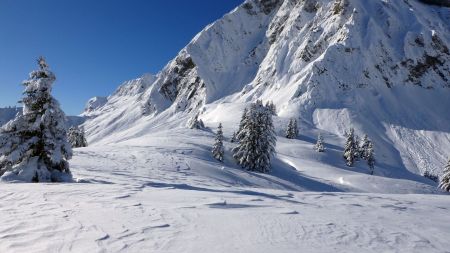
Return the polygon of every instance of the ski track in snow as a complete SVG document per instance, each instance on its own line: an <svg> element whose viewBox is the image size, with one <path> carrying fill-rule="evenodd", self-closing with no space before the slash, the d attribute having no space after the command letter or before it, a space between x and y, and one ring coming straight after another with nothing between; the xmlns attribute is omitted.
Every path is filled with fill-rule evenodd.
<svg viewBox="0 0 450 253"><path fill-rule="evenodd" d="M304 192L275 189L245 186L233 186L233 181L222 182L200 175L201 170L189 167L189 161L179 155L191 153L189 148L179 148L172 152L168 149L147 147L109 146L78 149L72 162L72 170L81 183L63 184L0 184L0 252L299 252L328 252L332 250L336 252L447 252L450 245L448 238L450 227L448 220L450 198L446 195L409 195L364 193Z"/></svg>

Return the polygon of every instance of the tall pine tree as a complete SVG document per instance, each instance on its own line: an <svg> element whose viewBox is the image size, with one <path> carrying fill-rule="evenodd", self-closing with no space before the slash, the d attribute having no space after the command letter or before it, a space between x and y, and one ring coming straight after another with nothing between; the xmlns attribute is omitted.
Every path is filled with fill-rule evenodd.
<svg viewBox="0 0 450 253"><path fill-rule="evenodd" d="M237 132L235 132L237 131L233 132L230 142L233 143L237 142L238 141L237 138Z"/></svg>
<svg viewBox="0 0 450 253"><path fill-rule="evenodd" d="M347 135L347 139L345 144L343 156L346 161L347 166L351 167L354 164L356 156L357 156L358 152L354 134L354 130L352 127L349 132L349 133L345 134Z"/></svg>
<svg viewBox="0 0 450 253"><path fill-rule="evenodd" d="M265 106L273 116L276 116L277 114L277 110L276 105L272 102L274 101L268 101Z"/></svg>
<svg viewBox="0 0 450 253"><path fill-rule="evenodd" d="M374 171L375 163L375 153L373 145L372 141L371 143L370 141L367 148L365 151L365 159L366 159L370 170L370 174L373 175Z"/></svg>
<svg viewBox="0 0 450 253"><path fill-rule="evenodd" d="M371 142L367 134L365 134L359 146L359 154L361 159L367 160L367 153L369 146Z"/></svg>
<svg viewBox="0 0 450 253"><path fill-rule="evenodd" d="M360 139L358 135L354 135L354 146L355 154L354 158L356 162L357 161L359 160L361 155L360 152Z"/></svg>
<svg viewBox="0 0 450 253"><path fill-rule="evenodd" d="M247 124L248 120L248 108L245 108L242 114L240 122L238 131L233 134L235 134L234 137L235 137L233 142L239 142L245 135L246 134L242 133L244 126Z"/></svg>
<svg viewBox="0 0 450 253"><path fill-rule="evenodd" d="M71 159L72 153L71 146L67 139L67 135L65 123L65 116L58 103L51 95L52 85L56 79L54 74L50 70L43 57L38 58L39 70L30 72L30 78L24 82L25 89L22 101L23 105L23 113L1 128L0 133L0 175L3 180L20 180L28 182L50 182L71 181L72 177L67 160Z"/></svg>
<svg viewBox="0 0 450 253"><path fill-rule="evenodd" d="M291 118L289 121L286 131L286 138L290 139L294 139L298 137L298 129L297 120L295 118Z"/></svg>
<svg viewBox="0 0 450 253"><path fill-rule="evenodd" d="M215 159L222 162L224 158L223 136L222 124L220 123L215 137L215 141L212 149L212 153Z"/></svg>
<svg viewBox="0 0 450 253"><path fill-rule="evenodd" d="M271 111L269 110L258 100L256 103L252 104L247 113L247 119L242 130L238 135L238 139L240 139L238 146L233 149L233 156L242 167L250 171L255 171L265 173L269 172L271 164L270 163L271 157L275 151L276 140Z"/></svg>
<svg viewBox="0 0 450 253"><path fill-rule="evenodd" d="M444 169L443 174L441 177L439 187L444 190L450 192L450 159Z"/></svg>

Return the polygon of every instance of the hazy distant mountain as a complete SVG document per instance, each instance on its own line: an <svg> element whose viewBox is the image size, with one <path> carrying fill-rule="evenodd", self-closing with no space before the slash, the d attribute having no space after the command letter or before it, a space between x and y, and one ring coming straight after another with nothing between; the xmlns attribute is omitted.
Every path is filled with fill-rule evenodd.
<svg viewBox="0 0 450 253"><path fill-rule="evenodd" d="M17 114L22 112L22 108L18 107L8 107L4 108L0 108L0 126L4 125L6 123L15 117Z"/></svg>

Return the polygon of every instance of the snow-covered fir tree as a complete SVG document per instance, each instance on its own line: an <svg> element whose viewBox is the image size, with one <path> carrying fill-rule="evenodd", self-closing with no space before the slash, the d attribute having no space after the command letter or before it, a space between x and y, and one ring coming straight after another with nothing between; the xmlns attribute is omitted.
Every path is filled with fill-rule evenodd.
<svg viewBox="0 0 450 253"><path fill-rule="evenodd" d="M72 147L72 148L87 147L87 141L85 137L85 132L83 128L76 127L74 126L75 127L70 127L68 131L68 141L71 143Z"/></svg>
<svg viewBox="0 0 450 253"><path fill-rule="evenodd" d="M232 142L230 143L234 143L238 141L237 138L237 132L235 132L237 131L233 132L232 136L230 141Z"/></svg>
<svg viewBox="0 0 450 253"><path fill-rule="evenodd" d="M268 101L265 106L271 113L272 115L276 116L277 114L277 110L276 105L272 102L274 101Z"/></svg>
<svg viewBox="0 0 450 253"><path fill-rule="evenodd" d="M324 152L325 150L323 140L323 138L320 132L318 135L317 141L315 145L315 150L318 152Z"/></svg>
<svg viewBox="0 0 450 253"><path fill-rule="evenodd" d="M358 153L357 146L355 140L354 130L352 127L349 132L349 133L346 134L347 139L345 144L343 156L346 161L347 166L353 166L356 157Z"/></svg>
<svg viewBox="0 0 450 253"><path fill-rule="evenodd" d="M193 129L201 129L205 127L203 121L197 117L199 117L199 115L198 113L196 114L188 120L187 125L188 128Z"/></svg>
<svg viewBox="0 0 450 253"><path fill-rule="evenodd" d="M372 142L369 142L369 145L365 153L365 159L366 159L370 170L370 174L373 175L374 171L375 163L376 162L375 158L375 154L374 147Z"/></svg>
<svg viewBox="0 0 450 253"><path fill-rule="evenodd" d="M248 170L266 173L270 171L270 163L271 157L275 151L276 139L272 118L272 113L264 106L260 100L255 103L253 103L247 113L248 119L242 130L238 135L238 139L240 139L238 146L233 149L233 156L242 167Z"/></svg>
<svg viewBox="0 0 450 253"><path fill-rule="evenodd" d="M359 154L361 159L367 160L367 153L369 146L371 142L367 134L365 134L359 146Z"/></svg>
<svg viewBox="0 0 450 253"><path fill-rule="evenodd" d="M67 140L67 132L65 122L65 114L60 108L59 103L52 97L51 93L53 84L56 79L54 74L50 70L43 57L38 58L39 69L30 73L30 78L24 82L25 89L23 93L24 96L21 102L23 105L23 113L1 128L0 133L0 175L3 180L19 180L29 182L51 182L72 181L72 176L69 167L68 161L72 155L71 145Z"/></svg>
<svg viewBox="0 0 450 253"><path fill-rule="evenodd" d="M354 145L355 155L355 159L354 157L355 161L361 160L360 159L360 155L361 157L360 150L360 139L358 135L354 135Z"/></svg>
<svg viewBox="0 0 450 253"><path fill-rule="evenodd" d="M212 151L213 157L219 161L223 162L224 156L223 138L223 134L222 125L221 122L218 127L218 129L216 133L215 140Z"/></svg>
<svg viewBox="0 0 450 253"><path fill-rule="evenodd" d="M443 174L440 178L439 188L440 188L446 191L450 192L450 158L447 164L444 169Z"/></svg>
<svg viewBox="0 0 450 253"><path fill-rule="evenodd" d="M245 108L242 114L241 119L239 124L239 128L237 132L234 133L234 141L232 138L232 142L238 142L241 140L238 138L242 138L246 135L243 133L241 133L244 127L247 123L248 119L248 108Z"/></svg>
<svg viewBox="0 0 450 253"><path fill-rule="evenodd" d="M298 133L299 133L298 129L297 120L295 118L291 118L289 121L286 131L286 135L285 133L286 138L290 139L294 139L298 137Z"/></svg>

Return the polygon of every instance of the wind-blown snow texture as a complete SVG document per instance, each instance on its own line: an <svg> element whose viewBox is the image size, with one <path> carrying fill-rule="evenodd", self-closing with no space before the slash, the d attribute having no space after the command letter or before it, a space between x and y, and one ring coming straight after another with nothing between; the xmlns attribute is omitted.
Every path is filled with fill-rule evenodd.
<svg viewBox="0 0 450 253"><path fill-rule="evenodd" d="M340 189L350 191L358 187L378 191L402 192L413 189L419 192L419 185L409 181L384 179L376 176L362 175L359 186L350 184L357 175L350 171L339 171L329 166L323 166L319 157L315 163L291 157L299 156L288 152L305 149L286 140L281 146L282 158L306 170L297 172L287 164L279 160L275 162L277 170L271 175L245 172L234 167L232 158L228 155L222 168L210 153L210 147L204 144L212 139L213 134L204 135L199 130L181 129L174 133L176 140L168 140L166 132L118 145L98 146L76 149L71 164L72 173L81 183L69 184L1 184L0 201L0 247L0 252L331 252L447 252L450 245L448 238L450 227L448 220L450 200L447 195L354 193L341 193ZM316 175L332 173L330 180L308 177L307 170L314 170ZM225 145L229 154L230 143Z"/></svg>

